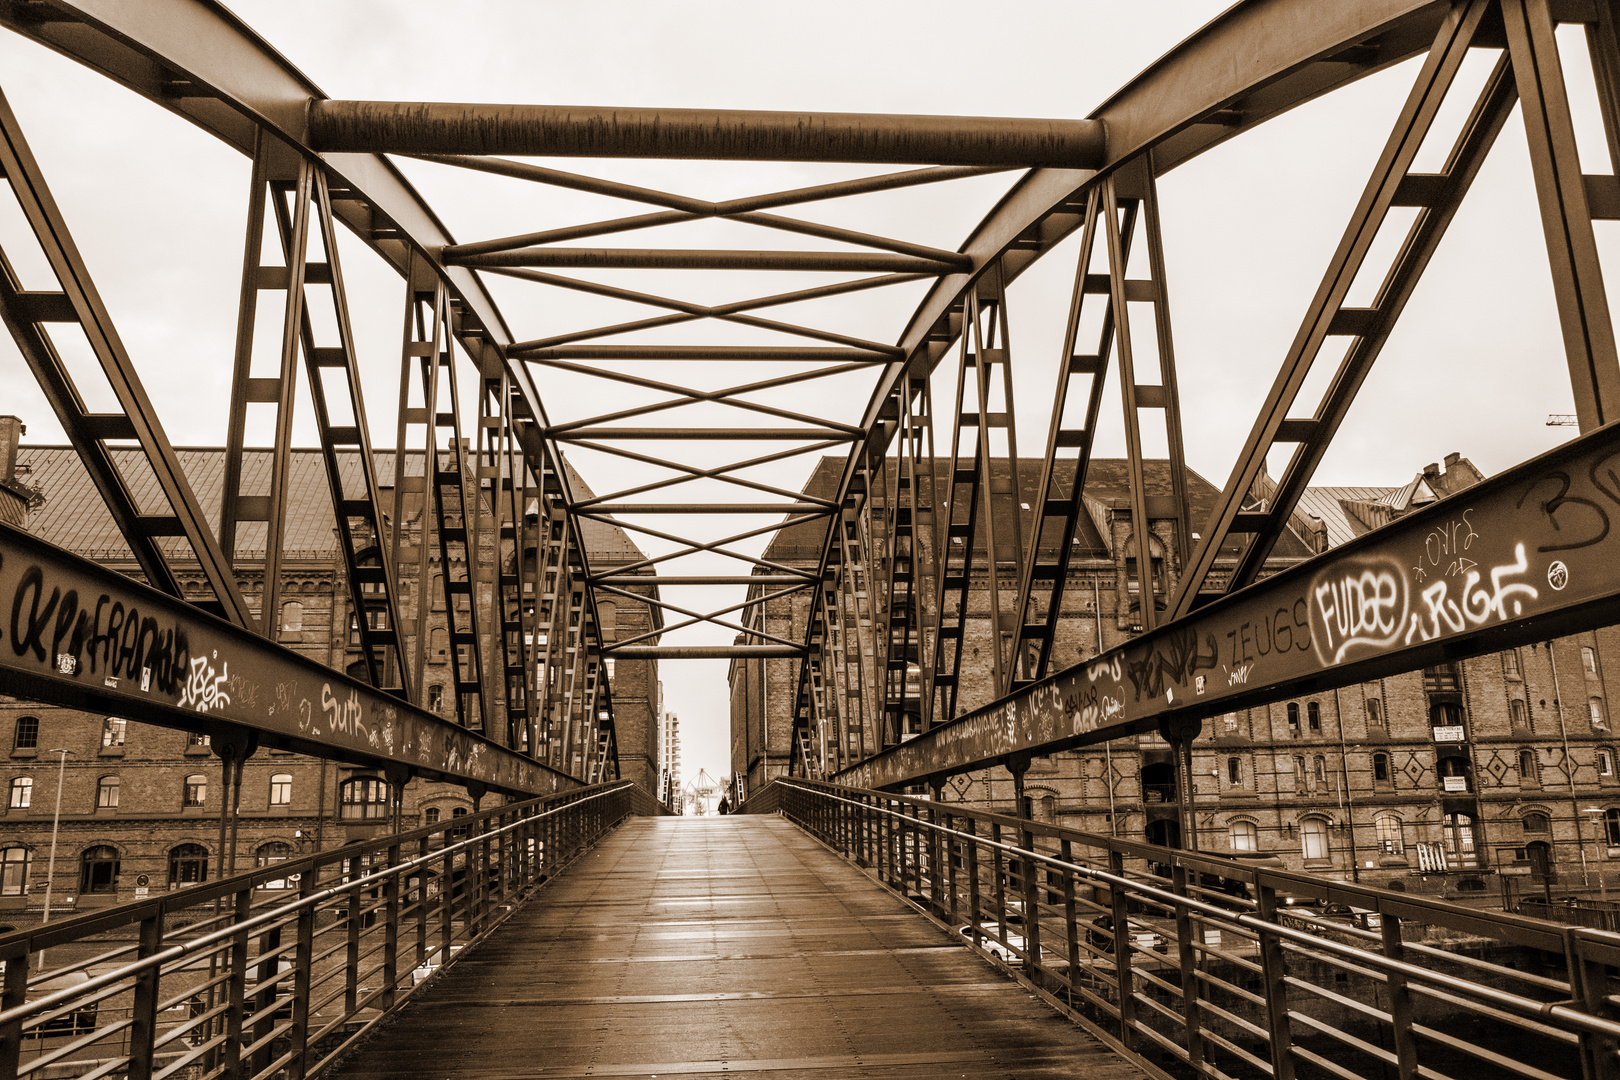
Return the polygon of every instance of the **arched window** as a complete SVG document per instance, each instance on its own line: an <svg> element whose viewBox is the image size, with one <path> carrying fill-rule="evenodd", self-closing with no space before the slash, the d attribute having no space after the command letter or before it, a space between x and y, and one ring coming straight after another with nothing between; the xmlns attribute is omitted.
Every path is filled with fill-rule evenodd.
<svg viewBox="0 0 1620 1080"><path fill-rule="evenodd" d="M1257 851L1258 847L1257 827L1253 822L1245 821L1231 821L1228 827L1229 848L1233 851Z"/></svg>
<svg viewBox="0 0 1620 1080"><path fill-rule="evenodd" d="M1300 733L1299 707L1297 702L1289 702L1286 706L1287 723L1290 736L1298 737Z"/></svg>
<svg viewBox="0 0 1620 1080"><path fill-rule="evenodd" d="M1532 749L1525 748L1518 751L1518 765L1521 787L1539 787L1539 771L1537 753Z"/></svg>
<svg viewBox="0 0 1620 1080"><path fill-rule="evenodd" d="M1604 817L1607 846L1612 847L1620 847L1620 809L1614 808L1605 809Z"/></svg>
<svg viewBox="0 0 1620 1080"><path fill-rule="evenodd" d="M450 829L447 834L449 838L454 839L464 838L468 833L468 829L464 826ZM461 806L453 807L451 814L452 820L461 818L467 816L468 812L468 808Z"/></svg>
<svg viewBox="0 0 1620 1080"><path fill-rule="evenodd" d="M1529 812L1523 816L1522 821L1523 829L1526 834L1547 834L1550 830L1550 819L1546 814L1539 812Z"/></svg>
<svg viewBox="0 0 1620 1080"><path fill-rule="evenodd" d="M259 846L255 853L255 863L258 868L289 860L293 857L294 851L293 846L283 841L270 841ZM284 877L265 881L261 887L268 889L284 889L289 887L289 883Z"/></svg>
<svg viewBox="0 0 1620 1080"><path fill-rule="evenodd" d="M1376 729L1381 732L1384 727L1384 720L1381 700L1377 698L1371 698L1366 701L1367 722L1369 729Z"/></svg>
<svg viewBox="0 0 1620 1080"><path fill-rule="evenodd" d="M301 634L303 627L304 606L299 600L288 600L281 607L281 631L283 635L288 636Z"/></svg>
<svg viewBox="0 0 1620 1080"><path fill-rule="evenodd" d="M1597 660L1595 650L1589 646L1583 646L1581 650L1582 663L1584 671L1589 674L1596 674L1597 670Z"/></svg>
<svg viewBox="0 0 1620 1080"><path fill-rule="evenodd" d="M169 852L168 884L170 889L182 886L193 885L203 882L207 877L208 851L200 845L192 843L178 845Z"/></svg>
<svg viewBox="0 0 1620 1080"><path fill-rule="evenodd" d="M1513 728L1525 731L1530 730L1530 723L1527 705L1525 701L1516 698L1510 700L1510 722Z"/></svg>
<svg viewBox="0 0 1620 1080"><path fill-rule="evenodd" d="M269 790L269 805L273 807L285 807L290 805L293 779L291 774L280 773L271 776Z"/></svg>
<svg viewBox="0 0 1620 1080"><path fill-rule="evenodd" d="M1515 647L1502 652L1502 657L1504 674L1510 678L1521 678L1521 669L1519 655Z"/></svg>
<svg viewBox="0 0 1620 1080"><path fill-rule="evenodd" d="M9 801L8 806L13 809L25 809L30 807L33 779L26 777L18 777L12 779L10 786Z"/></svg>
<svg viewBox="0 0 1620 1080"><path fill-rule="evenodd" d="M1464 757L1453 755L1439 758L1436 767L1442 790L1448 792L1459 792L1471 790L1469 761Z"/></svg>
<svg viewBox="0 0 1620 1080"><path fill-rule="evenodd" d="M1466 813L1446 814L1443 820L1443 834L1442 841L1448 865L1453 868L1478 866L1473 818Z"/></svg>
<svg viewBox="0 0 1620 1080"><path fill-rule="evenodd" d="M1306 758L1302 755L1295 755L1294 760L1294 768L1296 789L1302 792L1307 790L1307 769Z"/></svg>
<svg viewBox="0 0 1620 1080"><path fill-rule="evenodd" d="M1395 813L1384 813L1376 816L1374 820L1376 839L1381 852L1393 855L1403 854L1404 848L1401 818Z"/></svg>
<svg viewBox="0 0 1620 1080"><path fill-rule="evenodd" d="M39 721L36 717L28 716L19 717L15 725L13 746L14 750L28 750L37 748L39 736Z"/></svg>
<svg viewBox="0 0 1620 1080"><path fill-rule="evenodd" d="M101 777L98 782L96 805L97 809L115 809L119 806L120 788L120 782L118 776L110 775Z"/></svg>
<svg viewBox="0 0 1620 1080"><path fill-rule="evenodd" d="M1392 781L1389 755L1382 753L1374 753L1371 759L1373 778L1375 784L1389 785Z"/></svg>
<svg viewBox="0 0 1620 1080"><path fill-rule="evenodd" d="M107 717L104 721L102 736L102 750L112 750L121 749L125 744L127 732L127 721L121 718Z"/></svg>
<svg viewBox="0 0 1620 1080"><path fill-rule="evenodd" d="M439 807L428 807L422 811L422 820L424 825L434 825L438 823L440 819L441 813Z"/></svg>
<svg viewBox="0 0 1620 1080"><path fill-rule="evenodd" d="M87 849L82 853L79 889L80 894L107 894L116 892L120 866L120 858L117 849L107 845L99 845Z"/></svg>
<svg viewBox="0 0 1620 1080"><path fill-rule="evenodd" d="M1307 725L1309 730L1313 732L1320 732L1321 726L1320 705L1316 702L1308 702L1306 707L1307 715Z"/></svg>
<svg viewBox="0 0 1620 1080"><path fill-rule="evenodd" d="M1315 755L1313 762L1313 789L1325 789L1327 785L1326 763L1323 755Z"/></svg>
<svg viewBox="0 0 1620 1080"><path fill-rule="evenodd" d="M21 896L27 893L30 850L21 846L0 847L0 896Z"/></svg>
<svg viewBox="0 0 1620 1080"><path fill-rule="evenodd" d="M203 807L206 801L207 783L206 777L202 774L192 774L184 777L182 807Z"/></svg>
<svg viewBox="0 0 1620 1080"><path fill-rule="evenodd" d="M1602 729L1607 727L1606 715L1603 700L1599 697L1594 696L1589 699L1589 716L1592 727Z"/></svg>
<svg viewBox="0 0 1620 1080"><path fill-rule="evenodd" d="M343 781L339 789L340 818L346 820L364 820L381 819L387 816L387 790L385 782L380 777L358 776Z"/></svg>
<svg viewBox="0 0 1620 1080"><path fill-rule="evenodd" d="M433 627L430 632L428 658L430 662L444 662L448 655L448 633L445 627Z"/></svg>
<svg viewBox="0 0 1620 1080"><path fill-rule="evenodd" d="M444 688L442 684L430 684L428 687L427 702L428 711L438 712L443 706L444 698Z"/></svg>
<svg viewBox="0 0 1620 1080"><path fill-rule="evenodd" d="M1608 780L1613 780L1615 776L1615 760L1614 751L1607 747L1599 747L1596 752L1596 761L1598 774L1601 779Z"/></svg>
<svg viewBox="0 0 1620 1080"><path fill-rule="evenodd" d="M1306 861L1326 861L1329 857L1328 833L1326 823L1323 819L1316 817L1308 817L1301 820L1302 853Z"/></svg>

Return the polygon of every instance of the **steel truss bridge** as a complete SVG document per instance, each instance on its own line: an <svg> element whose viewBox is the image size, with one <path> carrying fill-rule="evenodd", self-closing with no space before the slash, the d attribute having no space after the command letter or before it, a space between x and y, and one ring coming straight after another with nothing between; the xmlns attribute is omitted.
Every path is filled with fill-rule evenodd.
<svg viewBox="0 0 1620 1080"><path fill-rule="evenodd" d="M949 932L1021 968L1020 978L1157 1077L1445 1077L1456 1062L1511 1077L1616 1076L1614 937L1079 833L900 793L996 763L1020 776L1031 756L1157 728L1187 757L1204 716L1619 621L1620 365L1595 224L1620 218L1620 8L1606 0L1244 0L1171 51L1084 118L1022 119L613 109L332 100L223 7L205 0L0 0L0 22L190 122L251 159L236 335L221 508L213 521L168 437L18 119L0 99L0 170L28 228L4 239L0 313L139 566L142 581L0 526L0 684L10 693L210 734L238 762L258 741L524 799L458 819L1 938L0 1074L80 1063L86 1075L310 1076L332 1067L454 954L498 931L541 884L656 806L618 773L610 660L705 658L796 660L792 773L753 797L900 892ZM1513 111L1522 115L1579 437L1450 499L1278 574L1268 560ZM1195 521L1189 500L1158 180L1291 109L1412 59L1413 83L1210 514ZM1060 671L1054 647L1108 379L1123 402L1130 520L1161 523L1181 566L1169 585L1156 579L1150 528L1130 539L1142 631L1127 644ZM328 669L276 643L295 415L301 392L312 404L361 659L354 674ZM640 204L634 215L458 240L405 176L404 160ZM822 162L890 167L841 181L713 202L533 162L560 157ZM814 221L814 207L999 176L1006 181L959 244L946 248ZM364 379L339 255L355 237L400 274L399 380ZM1046 361L1015 351L1009 290L1038 260L1077 238L1060 350ZM1020 458L1014 380L1043 362L1057 386L1033 488L995 476L992 461ZM656 310L646 318L518 338L495 295L556 309L578 295ZM964 647L973 579L987 583L994 701L964 710ZM900 304L901 332L876 341L800 316L817 301L858 296ZM709 222L779 241L754 248L603 246L626 234ZM455 719L426 707L424 634L435 599L447 613ZM603 282L601 271L704 273L740 291L704 303ZM1563 966L1541 973L1403 937L1402 921L1469 935ZM85 982L48 987L29 958L128 931L139 943L80 962ZM365 401L394 400L397 462L420 454L420 474L380 475ZM825 453L844 462L832 490L811 494L763 478L771 467ZM622 528L657 550L630 564L593 561L584 536L591 521ZM1278 910L1289 891L1362 909L1354 926L1288 924ZM1467 521L1469 566L1424 576L1413 554ZM1581 161L1571 100L1592 95L1612 167ZM565 456L613 458L643 480L589 493ZM759 540L789 527L820 539L808 564L758 556ZM595 379L589 415L560 420L547 386ZM258 428L273 432L268 483L251 488L241 464ZM759 612L777 598L809 610L802 633L777 634ZM607 612L629 601L658 609L653 630L624 635ZM1164 431L1169 493L1149 488L1143 446ZM714 585L747 595L718 609L675 598ZM662 643L683 624L714 628L715 645ZM826 276L814 287L759 286L771 273ZM1435 1002L1498 1040L1454 1035ZM1241 655L1249 680L1220 686L1214 668ZM1287 461L1263 502L1254 498L1267 459ZM82 337L97 364L73 366L64 342ZM1448 144L1437 169L1418 166L1431 136ZM849 753L849 726L872 732L871 754ZM1480 86L1460 77L1470 56L1489 61ZM1578 52L1596 91L1565 76ZM1377 282L1368 304L1350 300L1357 279ZM232 696L232 677L266 689Z"/></svg>
<svg viewBox="0 0 1620 1080"><path fill-rule="evenodd" d="M24 283L12 250L0 289L4 319L133 553L144 585L8 530L0 536L0 594L12 611L0 657L9 684L36 698L251 739L263 733L312 752L522 795L616 776L611 659L796 658L794 773L891 788L1159 726L1183 744L1205 714L1613 621L1619 571L1608 524L1620 504L1614 452L1620 369L1593 223L1620 218L1620 177L1580 162L1556 27L1581 31L1611 158L1620 159L1620 59L1614 7L1596 0L1245 2L1218 17L1082 119L1012 119L343 101L329 98L223 7L198 0L10 2L0 21L191 122L252 159L227 446L220 520L208 521L13 112L0 107L0 164L55 283ZM1446 503L1271 578L1267 560L1513 109L1523 119L1580 437L1469 492L1473 572L1424 583L1405 556L1461 507ZM1157 179L1296 106L1415 57L1415 79L1208 521L1190 517ZM1123 402L1131 520L1163 522L1183 565L1172 586L1136 572L1142 634L1079 668L1056 671L1053 649L1105 386L1112 377ZM362 658L358 679L314 665L275 643L294 409L301 385L312 401ZM452 237L397 164L403 158L639 203L645 213L468 241ZM573 157L873 163L895 167L848 180L714 203L517 159ZM1001 173L1008 183L955 250L815 222L805 208ZM404 312L398 384L364 385L338 253L344 229L399 271ZM1008 289L1036 260L1080 235L1060 355L1014 359ZM518 340L493 296L494 282L540 304L584 293L657 310L650 317ZM1059 377L1035 486L991 480L992 458L1019 458L1013 382L1022 369L1055 362ZM851 293L920 297L895 341L877 341L767 311ZM987 579L995 703L959 714L970 580ZM643 230L716 220L800 245L743 249L591 246ZM745 291L735 300L701 303L602 283L585 271L710 271ZM449 612L456 720L424 709L423 665L430 599ZM327 720L217 695L224 666L263 685L322 684ZM393 446L432 465L384 487L364 400L399 397ZM844 456L835 490L813 496L760 480L759 467L825 452ZM600 495L584 491L563 455L588 452L662 470L658 478ZM661 548L630 565L593 565L581 527L607 521ZM1242 687L1217 687L1202 674L1260 625L1274 645ZM60 344L74 332L87 339L118 408L92 412ZM553 421L544 388L562 375L598 380L603 412ZM750 555L749 543L791 525L822 537L814 566ZM252 413L274 431L268 487L249 491L240 470ZM862 384L859 411L823 416L791 405L800 387ZM1467 112L1438 171L1418 171L1418 153L1454 97ZM242 536L267 535L257 616L237 585ZM444 596L401 584L427 580L432 542L406 524L407 498L431 508ZM756 615L766 600L799 596L811 612L801 635L783 637ZM603 611L626 600L653 604L661 618L646 634L616 634ZM1170 493L1148 493L1143 428L1166 432ZM721 585L751 590L719 611L676 601L682 587ZM658 643L681 625L709 625L731 641L697 647ZM835 283L780 292L758 285L776 271L825 274ZM685 574L669 565L696 554L731 561L732 573ZM1295 402L1315 366L1333 369L1314 410ZM1269 499L1252 499L1268 454L1287 459ZM1470 54L1494 63L1478 92L1457 87ZM855 761L841 735L854 723L873 733L872 754ZM1410 220L1394 256L1370 254L1391 220ZM1131 565L1152 567L1151 529L1135 529ZM1380 281L1370 304L1349 304L1352 282ZM921 735L901 743L906 714L921 716Z"/></svg>

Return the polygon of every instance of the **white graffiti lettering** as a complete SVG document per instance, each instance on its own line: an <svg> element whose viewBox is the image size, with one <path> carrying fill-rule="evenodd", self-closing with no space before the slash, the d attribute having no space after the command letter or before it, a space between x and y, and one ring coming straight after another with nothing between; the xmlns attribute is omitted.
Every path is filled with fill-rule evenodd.
<svg viewBox="0 0 1620 1080"><path fill-rule="evenodd" d="M1461 555L1479 538L1469 519L1471 509L1441 526L1437 526L1426 535L1422 554L1412 568L1417 583L1421 584L1427 578L1429 569L1444 567L1444 576L1453 576L1470 571L1477 563Z"/></svg>
<svg viewBox="0 0 1620 1080"><path fill-rule="evenodd" d="M1234 668L1226 669L1228 676L1228 686L1246 685L1252 665L1244 664Z"/></svg>
<svg viewBox="0 0 1620 1080"><path fill-rule="evenodd" d="M179 705L204 713L230 704L231 698L224 688L229 679L228 663L223 663L217 676L208 658L200 656L190 659L188 676L182 688Z"/></svg>
<svg viewBox="0 0 1620 1080"><path fill-rule="evenodd" d="M330 684L323 684L322 697L322 708L326 715L328 727L333 734L369 736L362 722L363 707L360 702L358 691L351 689L347 700L340 700L332 695Z"/></svg>
<svg viewBox="0 0 1620 1080"><path fill-rule="evenodd" d="M1435 581L1421 593L1425 611L1411 615L1404 643L1433 640L1446 632L1460 632L1471 626L1480 626L1493 618L1504 621L1522 614L1524 601L1537 599L1540 593L1532 586L1522 582L1507 583L1504 579L1525 573L1528 569L1525 546L1522 542L1515 545L1515 562L1494 567L1490 572L1490 589L1480 586L1481 574L1476 570L1469 570L1461 590L1461 603L1450 595L1450 583L1444 579Z"/></svg>
<svg viewBox="0 0 1620 1080"><path fill-rule="evenodd" d="M1407 595L1404 575L1392 565L1380 562L1331 573L1313 583L1311 617L1313 639L1320 660L1325 664L1337 664L1355 647L1382 648L1395 644L1399 637L1407 607Z"/></svg>

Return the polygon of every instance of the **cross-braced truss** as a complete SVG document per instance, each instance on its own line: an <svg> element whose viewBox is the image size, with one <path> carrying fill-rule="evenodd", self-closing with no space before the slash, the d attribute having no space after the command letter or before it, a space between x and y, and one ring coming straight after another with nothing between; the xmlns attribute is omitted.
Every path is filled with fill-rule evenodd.
<svg viewBox="0 0 1620 1080"><path fill-rule="evenodd" d="M1256 586L1291 515L1515 105L1522 108L1579 424L1590 433L1620 413L1620 371L1592 222L1620 217L1620 179L1582 171L1554 27L1582 26L1611 159L1620 160L1620 62L1614 5L1527 0L1317 4L1304 0L1249 0L1224 14L1083 119L1040 120L432 105L330 100L219 7L163 0L132 8L90 1L0 6L0 23L82 60L209 130L254 160L222 516L216 534L202 514L10 113L0 108L5 171L61 288L23 291L8 266L0 308L153 587L178 597L177 558L201 564L210 608L273 639L294 402L302 385L314 406L361 660L351 675L413 709L422 707L430 612L443 605L456 723L509 752L588 780L615 774L611 662L702 657L797 660L792 767L817 776L906 752L884 783L940 776L985 759L958 746L961 714L1009 693L1014 708L1053 687L1059 626L1109 382L1123 405L1125 594L1144 648L1182 632L1205 606ZM1419 56L1413 87L1213 510L1195 521L1188 492L1158 180L1192 158L1310 99ZM405 311L393 456L374 452L339 259L342 224L401 272ZM851 163L854 176L717 201L528 161L590 157ZM559 194L600 209L565 224L516 221L499 235L455 240L403 177L426 169ZM961 242L845 223L888 219L851 208L958 184L991 197L990 210ZM1013 287L1025 270L1073 236L1075 259L1059 353L1039 356ZM1438 172L1413 166L1471 50L1490 53L1495 64ZM50 341L60 322L89 335L124 412L88 414ZM1056 386L1037 471L1021 470L1015 387L1030 369ZM240 470L252 406L269 416L273 442L265 488L249 490ZM158 478L167 509L140 509L110 449L131 442ZM249 525L265 538L258 620L235 588ZM987 625L989 688L964 696L964 645L974 624ZM594 561L584 531L604 524L629 534L643 555ZM1392 210L1414 213L1401 246L1382 271L1368 261ZM1005 752L1040 752L1083 735L1055 728L1023 733ZM894 334L873 334L850 305L888 305ZM844 461L834 484L806 487L798 480L826 455ZM767 540L815 536L812 558L773 557ZM1332 364L1320 402L1296 411L1314 366ZM613 614L626 602L654 609L651 626L630 631ZM1371 272L1382 282L1368 306L1349 306L1351 283ZM799 605L802 631L761 615L776 600ZM258 348L255 327L279 313L279 348ZM1506 617L1517 628L1569 615L1561 608ZM1155 481L1143 447L1163 444L1168 463ZM1326 658L1310 676L1320 685L1345 676Z"/></svg>

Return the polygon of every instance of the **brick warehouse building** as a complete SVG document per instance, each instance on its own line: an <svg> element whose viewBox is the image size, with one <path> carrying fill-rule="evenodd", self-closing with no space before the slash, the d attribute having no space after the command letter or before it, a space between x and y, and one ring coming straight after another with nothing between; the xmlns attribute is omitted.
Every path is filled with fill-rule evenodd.
<svg viewBox="0 0 1620 1080"><path fill-rule="evenodd" d="M204 736L0 695L0 753L6 753L0 821L0 927L36 921L43 908L54 811L61 796L51 905L55 917L214 877L220 873L222 769ZM234 865L239 870L343 844L387 828L386 783L378 771L295 754L265 744L244 764ZM322 458L316 449L292 452L278 642L335 668L350 668L360 657ZM0 520L17 521L36 536L138 578L134 562L72 447L25 446L0 459ZM657 661L621 661L612 676L620 773L653 791L658 773L654 752ZM434 578L423 705L449 720L456 716L442 596ZM466 814L475 804L460 786L413 779L405 789L403 825L413 827ZM623 565L644 558L623 532L611 525L581 520L592 565ZM177 451L206 511L216 512L224 452L216 448ZM239 585L251 605L261 589L254 567L262 558L264 525L243 525ZM623 600L602 617L624 637L655 629L656 608ZM244 458L245 485L267 466L268 451L249 451ZM0 417L0 450L16 447L21 424ZM376 454L381 484L393 484L393 453ZM401 580L403 610L414 610L416 581ZM201 577L176 561L182 582L202 589ZM489 651L499 647L491 628L484 628Z"/></svg>
<svg viewBox="0 0 1620 1080"><path fill-rule="evenodd" d="M1543 864L1551 868L1555 892L1595 892L1620 883L1620 741L1612 736L1607 676L1620 677L1620 627L1590 632L1207 719L1192 751L1198 845L1208 851L1274 853L1291 869L1451 897L1541 892ZM1035 759L1024 779L1032 816L1094 833L1178 844L1177 781L1171 747L1158 736L1140 736ZM1126 573L1131 525L1123 461L1093 460L1086 492L1089 514L1075 540L1052 669L1057 670L1119 644L1134 633L1135 590ZM1310 488L1267 566L1273 573L1481 480L1469 461L1453 454L1398 488ZM749 660L731 665L732 768L750 790L787 769L798 666L791 660ZM975 560L958 713L990 701L988 588L981 558ZM1012 812L1011 775L999 768L953 778L942 797ZM802 594L749 608L749 617L779 637L803 637L811 598ZM765 558L797 566L814 566L822 538L802 526L779 534ZM1174 587L1183 559L1168 528L1154 525L1156 575ZM1205 479L1190 473L1187 482L1194 522L1217 494ZM848 734L847 761L871 752L877 737L869 722ZM843 462L824 459L805 491L829 494ZM1019 462L1025 491L1039 478L1039 461ZM1165 463L1148 462L1149 487L1165 485ZM855 618L846 611L844 632L853 636Z"/></svg>

